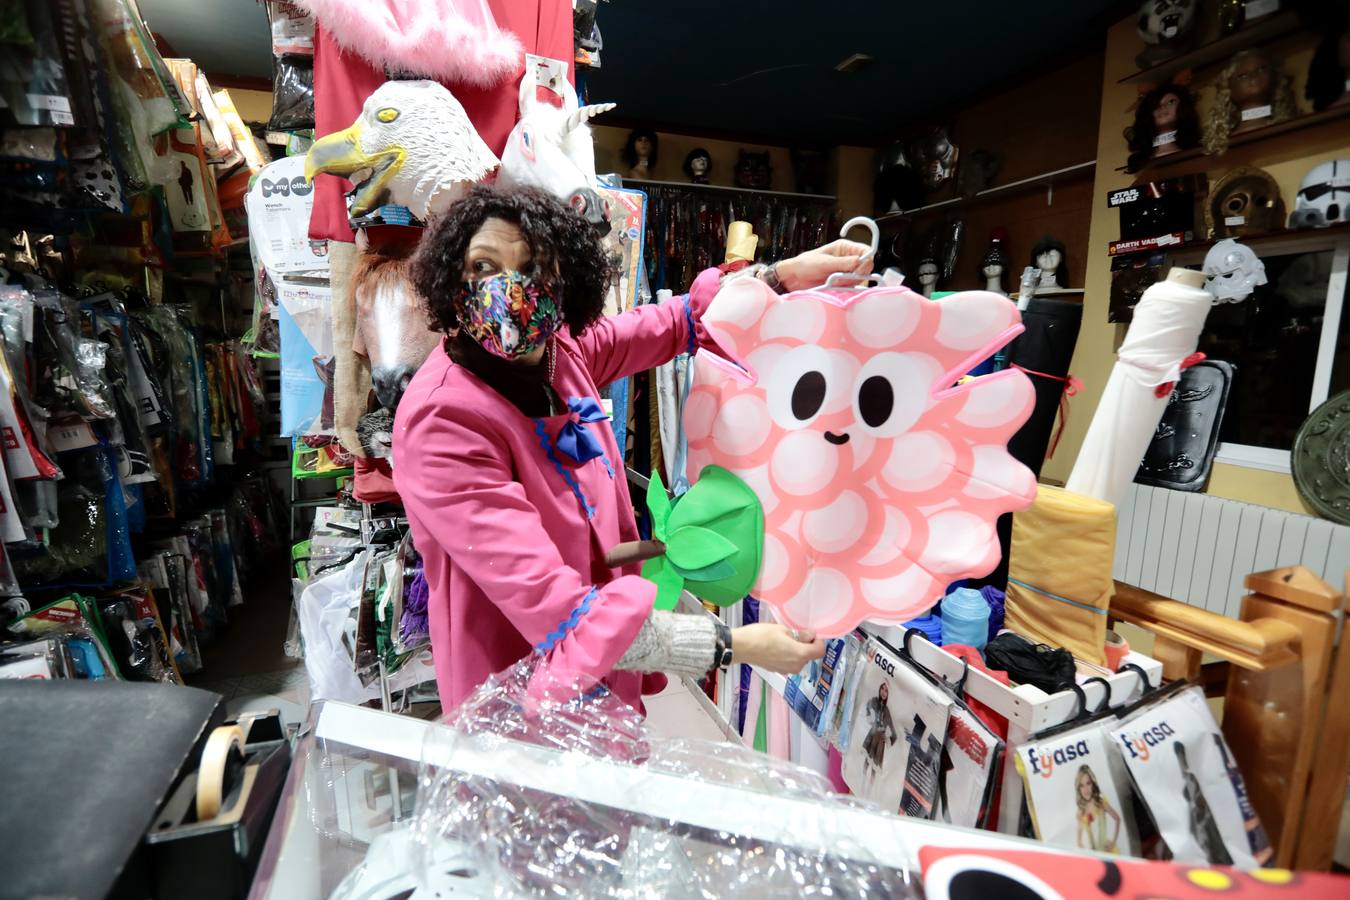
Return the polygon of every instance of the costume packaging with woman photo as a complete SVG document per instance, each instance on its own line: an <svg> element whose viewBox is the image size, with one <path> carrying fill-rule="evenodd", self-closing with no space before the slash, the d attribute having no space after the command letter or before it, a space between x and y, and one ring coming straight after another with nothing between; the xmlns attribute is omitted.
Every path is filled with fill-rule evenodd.
<svg viewBox="0 0 1350 900"><path fill-rule="evenodd" d="M1102 725L1096 723L1045 738L1034 738L1018 748L1015 757L1037 837L1045 843L1068 848L1139 857L1141 844L1133 813L1133 790L1124 764Z"/></svg>
<svg viewBox="0 0 1350 900"><path fill-rule="evenodd" d="M912 816L930 818L936 801L942 752L952 701L941 689L909 667L876 640L868 640L858 664L861 670L852 707L851 738L843 759L842 772L844 781L855 794L878 803L885 809Z"/></svg>

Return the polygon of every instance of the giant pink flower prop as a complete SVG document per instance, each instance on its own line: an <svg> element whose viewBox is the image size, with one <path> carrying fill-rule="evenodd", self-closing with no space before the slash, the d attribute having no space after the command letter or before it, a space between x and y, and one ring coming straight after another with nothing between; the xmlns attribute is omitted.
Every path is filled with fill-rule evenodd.
<svg viewBox="0 0 1350 900"><path fill-rule="evenodd" d="M1008 370L956 385L964 373L1022 331L1018 310L1006 297L986 291L964 292L934 302L900 286L855 291L804 291L779 298L757 279L740 278L721 289L701 320L710 334L739 367L701 350L685 415L691 473L715 463L736 473L751 486L763 504L766 526L763 566L755 595L772 605L786 624L832 637L846 633L863 620L897 624L924 612L955 580L988 574L1000 558L995 522L999 515L1029 506L1037 489L1032 473L1007 453L1006 442L1029 416L1035 399L1030 380L1020 371Z"/></svg>

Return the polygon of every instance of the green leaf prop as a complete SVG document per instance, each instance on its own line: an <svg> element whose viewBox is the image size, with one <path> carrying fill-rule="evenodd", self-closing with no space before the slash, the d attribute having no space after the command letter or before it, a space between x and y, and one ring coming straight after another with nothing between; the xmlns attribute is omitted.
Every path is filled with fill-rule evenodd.
<svg viewBox="0 0 1350 900"><path fill-rule="evenodd" d="M763 512L758 497L739 477L719 466L707 466L691 489L672 504L659 474L653 472L647 494L647 505L653 521L653 537L666 545L666 554L646 561L641 574L658 586L656 609L668 610L676 607L682 589L722 607L737 602L751 590L759 574L762 559L764 531Z"/></svg>

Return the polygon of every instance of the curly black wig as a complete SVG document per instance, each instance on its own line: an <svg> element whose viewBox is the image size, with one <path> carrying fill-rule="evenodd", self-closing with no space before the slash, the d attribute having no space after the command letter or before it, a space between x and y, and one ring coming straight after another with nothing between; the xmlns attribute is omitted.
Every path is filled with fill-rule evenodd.
<svg viewBox="0 0 1350 900"><path fill-rule="evenodd" d="M1153 117L1154 112L1168 94L1175 95L1178 99L1175 143L1183 150L1199 146L1202 138L1200 119L1193 96L1187 87L1173 83L1167 83L1154 88L1140 98L1135 110L1134 123L1124 131L1129 151L1126 172L1137 172L1147 165L1155 152L1153 142L1158 133Z"/></svg>
<svg viewBox="0 0 1350 900"><path fill-rule="evenodd" d="M539 272L554 273L553 287L560 297L564 318L573 336L578 335L601 317L606 291L611 281L610 263L592 226L583 217L550 194L533 187L478 186L450 208L424 233L411 264L412 283L425 300L433 328L448 334L460 327L454 302L462 290L465 256L472 238L487 219L498 219L517 225L530 249L533 261Z"/></svg>

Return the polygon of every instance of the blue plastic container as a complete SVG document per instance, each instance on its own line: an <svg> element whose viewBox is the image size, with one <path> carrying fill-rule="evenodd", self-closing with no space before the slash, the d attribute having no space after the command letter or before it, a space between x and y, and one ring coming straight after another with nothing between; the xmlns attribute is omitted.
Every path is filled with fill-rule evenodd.
<svg viewBox="0 0 1350 900"><path fill-rule="evenodd" d="M959 588L942 599L941 623L942 641L944 645L968 645L983 651L988 639L990 608L989 604L979 591L968 588Z"/></svg>

